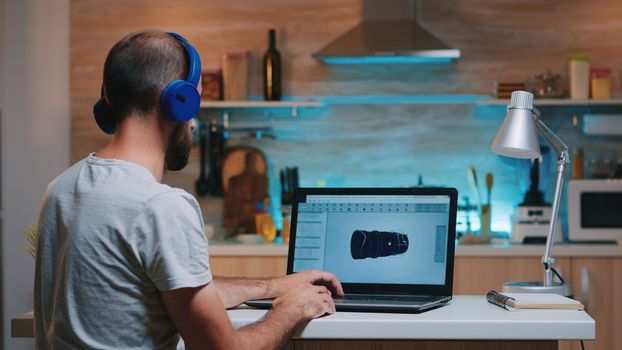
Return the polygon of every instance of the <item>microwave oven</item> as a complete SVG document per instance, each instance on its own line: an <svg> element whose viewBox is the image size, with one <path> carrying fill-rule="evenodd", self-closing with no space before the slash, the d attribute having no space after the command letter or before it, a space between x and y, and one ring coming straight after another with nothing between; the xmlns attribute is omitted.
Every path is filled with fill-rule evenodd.
<svg viewBox="0 0 622 350"><path fill-rule="evenodd" d="M587 179L585 180L570 180L568 187L568 214L568 237L570 241L611 241L622 240L622 179Z"/></svg>

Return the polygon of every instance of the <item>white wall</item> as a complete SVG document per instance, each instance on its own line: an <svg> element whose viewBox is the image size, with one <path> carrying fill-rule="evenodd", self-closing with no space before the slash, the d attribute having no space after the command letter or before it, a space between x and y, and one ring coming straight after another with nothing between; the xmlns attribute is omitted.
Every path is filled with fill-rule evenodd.
<svg viewBox="0 0 622 350"><path fill-rule="evenodd" d="M33 341L29 339L11 339L10 334L10 318L32 309L34 264L32 259L23 249L23 239L17 230L35 222L40 198L48 182L69 166L69 112L69 0L2 0L4 7L0 21L2 26L1 35L2 73L0 73L2 119L1 144L1 200L3 211L2 234L2 291L3 349L33 349Z"/></svg>
<svg viewBox="0 0 622 350"><path fill-rule="evenodd" d="M5 29L4 31L5 7L5 0L0 0L0 130L1 130L2 113L4 109L4 105L3 101L4 95L4 38ZM2 265L3 247L3 240L2 236L3 228L2 229L3 221L1 211L1 200L2 196L1 179L2 175L0 172L0 270L4 275L3 263ZM4 315L4 309L2 300L3 293L2 288L3 284L0 277L0 315ZM3 339L3 317L0 317L0 344L4 344ZM1 153L2 147L1 141L2 137L0 132L0 171L2 167L2 157Z"/></svg>

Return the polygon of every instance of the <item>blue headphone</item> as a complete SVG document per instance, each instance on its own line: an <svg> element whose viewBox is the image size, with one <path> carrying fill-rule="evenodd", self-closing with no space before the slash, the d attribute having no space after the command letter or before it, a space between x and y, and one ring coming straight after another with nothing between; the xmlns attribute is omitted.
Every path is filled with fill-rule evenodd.
<svg viewBox="0 0 622 350"><path fill-rule="evenodd" d="M166 33L182 43L189 59L188 64L188 77L184 80L175 80L169 83L163 90L160 96L160 109L165 118L174 121L181 122L185 122L191 119L198 113L200 105L200 96L197 89L201 73L201 60L196 50L183 37L175 33L169 32ZM111 117L112 113L112 108L104 98L103 86L102 85L101 98L93 107L93 112L97 125L107 134L114 134L116 126L116 121Z"/></svg>

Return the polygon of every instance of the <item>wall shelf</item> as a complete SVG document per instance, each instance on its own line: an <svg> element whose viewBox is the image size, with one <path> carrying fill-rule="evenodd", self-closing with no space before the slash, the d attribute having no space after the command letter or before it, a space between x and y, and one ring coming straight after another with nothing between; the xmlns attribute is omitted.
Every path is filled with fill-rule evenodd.
<svg viewBox="0 0 622 350"><path fill-rule="evenodd" d="M255 99L242 101L201 101L201 111L216 110L225 113L236 111L241 113L258 112L266 114L291 109L291 117L297 117L300 108L319 108L328 106L347 105L449 105L453 104L460 105L474 105L480 107L494 107L507 106L509 99L492 99L487 95L451 94L424 94L420 95L345 95L323 96L286 96L283 101L264 101ZM605 100L574 100L566 98L564 99L535 99L533 104L537 107L552 106L564 107L622 106L622 98L617 98Z"/></svg>
<svg viewBox="0 0 622 350"><path fill-rule="evenodd" d="M488 95L466 94L415 94L411 95L348 95L308 96L285 96L283 101L263 101L256 97L251 97L250 100L238 101L201 101L201 109L259 109L282 108L315 108L330 105L428 105L463 104L474 104L481 100L489 99Z"/></svg>
<svg viewBox="0 0 622 350"><path fill-rule="evenodd" d="M591 100L593 99L574 100L566 98L564 99L538 99L534 99L534 104L536 107L541 106L622 106L622 98L609 99L605 100ZM510 100L509 98L507 99L497 99L479 100L475 103L479 106L507 106Z"/></svg>
<svg viewBox="0 0 622 350"><path fill-rule="evenodd" d="M467 94L414 94L412 95L345 95L323 96L313 96L313 98L323 102L327 105L446 105L450 104L465 105L471 105L482 99L489 98L485 95Z"/></svg>
<svg viewBox="0 0 622 350"><path fill-rule="evenodd" d="M269 113L270 110L274 110L291 109L291 116L294 117L298 116L298 108L316 108L323 107L323 103L316 100L306 100L266 101L252 100L248 101L244 101L201 101L200 108L205 111L208 110L220 110L224 112L232 110L261 110L265 113Z"/></svg>
<svg viewBox="0 0 622 350"><path fill-rule="evenodd" d="M226 109L249 108L286 108L309 107L321 107L324 105L319 101L201 101L200 107L206 109Z"/></svg>

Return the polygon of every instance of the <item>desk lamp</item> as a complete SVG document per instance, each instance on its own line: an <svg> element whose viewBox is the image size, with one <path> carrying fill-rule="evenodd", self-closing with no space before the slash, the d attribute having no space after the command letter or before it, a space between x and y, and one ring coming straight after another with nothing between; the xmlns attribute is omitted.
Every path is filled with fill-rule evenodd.
<svg viewBox="0 0 622 350"><path fill-rule="evenodd" d="M491 146L491 150L495 153L514 158L531 159L540 157L540 149L538 133L548 142L557 153L557 177L555 191L552 206L552 211L544 255L542 261L544 268L544 282L508 282L504 284L503 291L518 293L553 293L568 296L572 296L572 290L570 284L566 283L553 267L554 261L551 253L561 194L566 166L569 162L570 157L567 145L545 125L541 119L539 110L533 107L533 94L525 91L513 91L511 97L511 101L507 108L507 113L501 126ZM559 278L560 282L553 282L553 273Z"/></svg>

